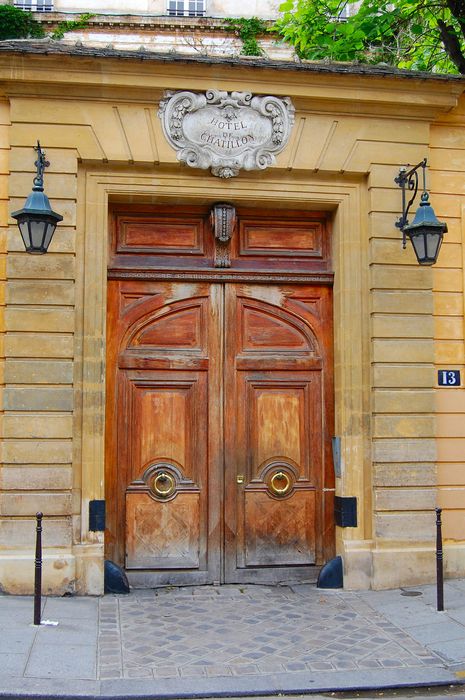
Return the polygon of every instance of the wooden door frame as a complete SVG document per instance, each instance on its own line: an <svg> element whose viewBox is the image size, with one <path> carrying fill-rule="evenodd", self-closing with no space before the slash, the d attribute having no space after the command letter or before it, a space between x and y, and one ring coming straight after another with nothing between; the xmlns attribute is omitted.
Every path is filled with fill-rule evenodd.
<svg viewBox="0 0 465 700"><path fill-rule="evenodd" d="M371 557L371 459L369 423L370 383L369 315L366 307L369 288L366 242L368 201L365 179L351 179L335 175L327 180L308 173L298 177L287 176L285 187L278 173L271 172L258 178L245 176L227 183L227 197L239 203L266 207L279 201L283 207L325 209L333 211L334 324L335 386L335 433L342 438L342 460L347 466L336 483L336 494L358 497L360 517L358 528L336 532L336 552L350 556L353 542L357 547L357 561ZM103 535L89 530L89 501L104 498L105 406L105 382L106 350L105 346L108 231L109 207L112 201L138 201L148 203L187 201L218 201L225 198L225 183L214 181L209 175L176 172L175 178L169 170L160 169L155 179L151 174L114 172L81 167L78 179L78 234L76 242L76 298L82 313L78 314L75 340L76 396L74 462L81 496L80 545L75 547L78 564L94 591L103 591Z"/></svg>
<svg viewBox="0 0 465 700"><path fill-rule="evenodd" d="M330 451L333 421L332 340L332 275L327 215L321 212L238 207L233 218L235 223L231 244L231 267L216 267L214 222L209 205L165 206L121 206L113 207L108 272L107 404L106 477L107 526L106 557L126 569L134 583L141 585L168 583L206 582L215 580L216 559L225 559L224 573L216 579L241 582L316 578L317 568L334 555L334 524L333 513L334 479ZM200 551L204 553L197 572L186 564L193 561L191 544L178 542L184 555L174 562L170 546L163 557L155 554L176 530L182 508L195 508L191 496L182 496L170 505L159 505L142 476L148 455L141 461L137 456L141 433L156 452L149 414L134 433L131 416L136 407L133 391L138 386L158 400L149 380L151 369L158 381L168 380L171 368L179 372L184 365L182 345L162 353L154 348L144 359L126 348L126 339L150 317L153 324L166 303L169 310L174 300L187 304L193 289L208 302L206 345L194 346L205 355L211 411L218 402L229 417L218 430L218 420L209 420L205 436L218 433L228 446L227 454L208 460L208 478L198 479L200 502L205 505L204 489L220 498L221 512L216 520L211 509L201 508L197 517L210 523L208 539L201 526ZM229 472L246 457L242 449L231 459L238 441L225 438L244 415L231 400L242 372L235 372L224 403L224 384L215 387L215 360L224 364L223 378L231 376L229 370L236 365L236 350L254 369L255 378L264 359L235 347L243 326L236 314L243 308L239 298L261 308L253 313L278 325L290 345L284 358L280 342L273 350L269 346L265 363L273 373L287 371L286 381L299 384L304 375L300 371L291 379L294 370L319 370L305 378L298 404L307 418L295 416L292 425L300 425L299 456L294 464L296 483L286 499L277 500L256 471L249 474L246 490L239 488ZM258 550L269 547L268 566L246 564L254 536ZM266 531L267 518L260 520L263 509L273 512L280 535ZM180 434L175 430L161 455L175 454ZM292 348L297 334L301 341L309 333L308 353ZM300 402L311 390L315 412ZM311 442L305 442L312 416L317 417ZM156 508L166 527L158 532L158 517L149 525ZM283 443L273 454L285 456L292 447ZM228 489L217 487L227 479L220 462L227 463ZM266 434L265 425L252 421L263 439ZM224 530L218 547L212 540L217 530ZM184 369L193 371L192 356ZM239 471L258 468L247 463ZM250 514L264 496L254 518ZM192 277L201 274L203 279L193 283ZM297 519L291 523L288 512L292 511ZM270 353L278 352L270 367ZM157 432L163 433L163 421L159 422ZM227 311L222 323L220 306ZM188 465L185 453L179 464ZM279 554L281 562L271 563Z"/></svg>

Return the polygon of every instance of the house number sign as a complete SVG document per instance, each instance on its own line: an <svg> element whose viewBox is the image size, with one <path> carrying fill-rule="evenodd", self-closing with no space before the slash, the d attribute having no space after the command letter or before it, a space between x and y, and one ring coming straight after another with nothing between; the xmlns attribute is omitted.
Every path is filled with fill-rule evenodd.
<svg viewBox="0 0 465 700"><path fill-rule="evenodd" d="M288 141L294 121L294 109L289 98L280 98L272 96L254 96L248 92L228 92L211 89L202 94L188 91L168 92L160 103L159 113L165 136L177 154L177 159L191 167L206 169L210 168L213 175L223 178L230 178L238 175L241 170L264 170L275 162L275 156L283 150Z"/></svg>
<svg viewBox="0 0 465 700"><path fill-rule="evenodd" d="M460 370L446 370L442 369L438 371L438 385L441 386L457 387L461 386L461 377Z"/></svg>

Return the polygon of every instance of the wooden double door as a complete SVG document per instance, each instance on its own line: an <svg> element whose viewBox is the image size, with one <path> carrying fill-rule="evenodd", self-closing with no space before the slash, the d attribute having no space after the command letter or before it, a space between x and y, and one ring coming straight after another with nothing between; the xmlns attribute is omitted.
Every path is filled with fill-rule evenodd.
<svg viewBox="0 0 465 700"><path fill-rule="evenodd" d="M332 471L329 454L331 431L331 288L301 284L206 281L109 280L106 485L107 515L106 556L125 568L134 585L199 584L218 582L271 582L309 579L333 552Z"/></svg>

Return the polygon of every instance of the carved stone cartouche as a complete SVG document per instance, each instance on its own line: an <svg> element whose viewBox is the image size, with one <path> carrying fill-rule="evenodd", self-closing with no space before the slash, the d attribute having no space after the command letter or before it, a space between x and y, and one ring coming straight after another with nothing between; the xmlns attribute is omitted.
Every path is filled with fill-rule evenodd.
<svg viewBox="0 0 465 700"><path fill-rule="evenodd" d="M159 114L165 136L170 144L176 151L178 160L193 168L210 169L213 175L223 178L230 178L238 175L241 170L262 170L274 164L276 155L282 151L288 142L294 121L294 108L289 98L281 98L273 96L255 96L247 92L230 92L211 89L204 94L187 91L167 92L160 104Z"/></svg>

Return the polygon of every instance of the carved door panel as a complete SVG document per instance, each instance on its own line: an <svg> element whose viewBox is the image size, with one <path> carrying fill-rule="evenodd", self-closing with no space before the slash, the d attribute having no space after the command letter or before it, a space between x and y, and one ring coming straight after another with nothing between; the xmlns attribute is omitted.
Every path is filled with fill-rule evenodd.
<svg viewBox="0 0 465 700"><path fill-rule="evenodd" d="M105 556L126 568L133 585L198 584L218 581L265 582L312 577L316 567L334 555L333 509L334 479L330 449L332 430L332 331L330 237L326 217L316 212L240 209L223 202L213 206L115 206L110 227L107 344L106 473L107 530L105 537Z"/></svg>
<svg viewBox="0 0 465 700"><path fill-rule="evenodd" d="M106 536L106 556L126 568L134 585L263 581L308 578L331 551L331 488L331 474L324 471L328 460L331 393L331 334L326 326L330 317L330 291L325 287L120 281L109 284L107 443L107 482L108 528Z"/></svg>
<svg viewBox="0 0 465 700"><path fill-rule="evenodd" d="M226 290L225 433L226 496L225 503L225 575L228 582L272 582L289 579L309 578L328 552L325 521L330 528L332 491L324 491L324 486L330 486L331 475L323 473L328 459L329 437L327 433L331 400L331 382L328 370L331 365L331 340L329 326L325 329L324 320L330 318L330 290L320 288L276 286L228 285Z"/></svg>
<svg viewBox="0 0 465 700"><path fill-rule="evenodd" d="M109 293L109 316L108 338L110 358L107 381L107 453L106 457L108 520L106 539L107 556L127 569L134 585L205 583L220 579L220 516L221 490L219 482L221 453L220 406L217 399L222 368L218 329L222 322L222 296L220 287L206 284L190 284L111 282Z"/></svg>

